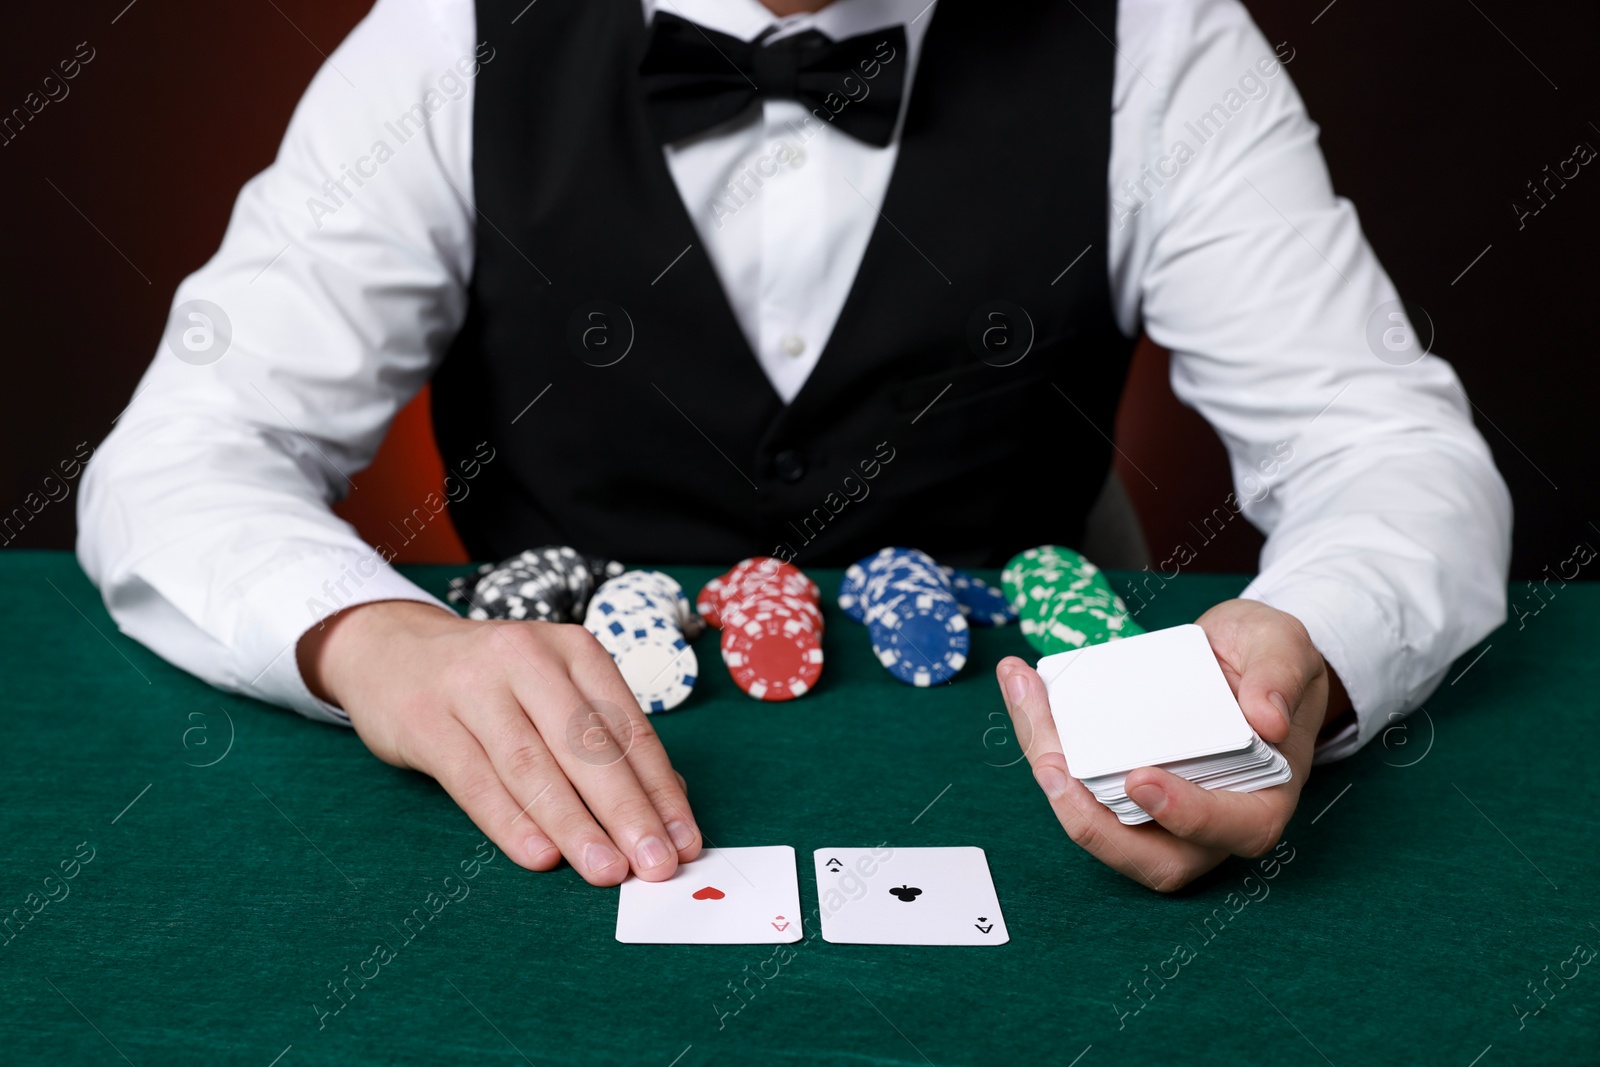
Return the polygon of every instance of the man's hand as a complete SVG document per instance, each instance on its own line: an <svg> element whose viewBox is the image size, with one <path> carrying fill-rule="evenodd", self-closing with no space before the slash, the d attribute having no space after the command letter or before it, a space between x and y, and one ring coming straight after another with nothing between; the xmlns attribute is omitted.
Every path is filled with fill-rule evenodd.
<svg viewBox="0 0 1600 1067"><path fill-rule="evenodd" d="M297 649L302 675L316 695L344 708L364 743L384 762L421 771L436 778L486 836L519 865L547 871L564 857L592 885L616 885L632 870L646 881L663 881L700 852L701 836L689 809L683 782L608 653L580 626L540 622L468 621L428 604L392 600L352 607L303 637Z"/></svg>
<svg viewBox="0 0 1600 1067"><path fill-rule="evenodd" d="M1011 656L1000 663L996 671L1020 741L1040 785L1071 840L1107 865L1159 892L1172 892L1219 864L1227 855L1260 856L1279 841L1306 781L1316 740L1328 713L1331 674L1298 619L1259 602L1237 599L1214 606L1198 620L1250 725L1263 739L1277 744L1294 772L1289 783L1248 793L1205 789L1153 766L1139 769L1127 775L1127 795L1155 819L1155 823L1127 827L1068 772L1041 677L1021 660Z"/></svg>

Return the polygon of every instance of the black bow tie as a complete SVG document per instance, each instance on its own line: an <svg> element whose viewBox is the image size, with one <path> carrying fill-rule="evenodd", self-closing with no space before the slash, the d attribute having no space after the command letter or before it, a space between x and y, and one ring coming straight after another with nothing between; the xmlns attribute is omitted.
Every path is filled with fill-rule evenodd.
<svg viewBox="0 0 1600 1067"><path fill-rule="evenodd" d="M903 26L895 26L835 42L814 30L764 45L761 37L749 43L664 12L656 13L641 69L648 123L658 143L671 143L738 117L757 100L766 97L796 99L820 119L865 142L882 148L890 142L903 95L907 40Z"/></svg>

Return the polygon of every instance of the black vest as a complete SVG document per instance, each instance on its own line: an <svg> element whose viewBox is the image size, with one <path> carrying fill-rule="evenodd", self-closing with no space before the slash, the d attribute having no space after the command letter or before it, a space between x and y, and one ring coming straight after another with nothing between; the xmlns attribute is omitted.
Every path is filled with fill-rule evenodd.
<svg viewBox="0 0 1600 1067"><path fill-rule="evenodd" d="M495 450L451 515L474 558L498 559L539 543L562 543L629 561L730 563L754 553L791 557L803 565L839 565L888 544L914 545L951 564L997 564L1027 545L1074 542L1110 464L1109 439L1132 345L1113 322L1105 248L1116 0L1018 0L1002 5L943 0L933 15L911 91L898 160L878 222L836 326L804 388L788 406L775 394L746 342L642 113L637 70L648 35L638 0L477 0L478 32L497 52L477 77L473 148L478 247L466 324L435 379L432 415L447 470Z"/></svg>

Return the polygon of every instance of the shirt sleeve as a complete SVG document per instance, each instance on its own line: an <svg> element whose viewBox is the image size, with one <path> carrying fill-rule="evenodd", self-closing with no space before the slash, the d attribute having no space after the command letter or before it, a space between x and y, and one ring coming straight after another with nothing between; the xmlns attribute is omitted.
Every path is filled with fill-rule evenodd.
<svg viewBox="0 0 1600 1067"><path fill-rule="evenodd" d="M299 674L294 648L307 629L342 608L381 599L438 602L388 566L389 548L365 544L328 506L351 490L350 476L369 463L395 414L427 381L464 317L473 246L471 164L472 80L493 49L475 44L471 0L381 0L319 70L293 116L275 162L243 188L216 256L179 286L164 337L133 398L87 468L78 507L78 556L122 631L214 685L336 722L349 722L343 711L313 697ZM436 493L416 505L432 517L445 505Z"/></svg>
<svg viewBox="0 0 1600 1067"><path fill-rule="evenodd" d="M1123 68L1118 80L1109 222L1119 319L1130 334L1141 322L1153 340L1171 351L1171 384L1178 398L1206 417L1227 447L1235 490L1209 516L1196 516L1197 541L1155 553L1168 575L1204 553L1204 533L1240 513L1267 534L1258 576L1242 594L1297 616L1350 693L1358 724L1320 746L1319 761L1349 755L1422 702L1440 683L1452 661L1505 620L1511 521L1510 497L1472 420L1469 401L1449 364L1423 352L1431 326L1408 319L1393 285L1363 235L1353 205L1334 194L1312 123L1289 77L1294 47L1266 41L1237 0L1132 0L1124 4Z"/></svg>

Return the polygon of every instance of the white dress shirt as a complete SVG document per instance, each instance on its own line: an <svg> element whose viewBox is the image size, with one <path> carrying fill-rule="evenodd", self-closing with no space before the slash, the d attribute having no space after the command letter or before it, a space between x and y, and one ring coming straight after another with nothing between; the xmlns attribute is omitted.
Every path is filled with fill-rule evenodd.
<svg viewBox="0 0 1600 1067"><path fill-rule="evenodd" d="M893 139L885 148L876 148L814 120L806 106L794 100L764 99L760 117L731 132L719 129L665 149L669 169L745 336L777 393L787 402L796 396L819 358L843 306L872 233L898 157L899 132L906 110L904 101ZM903 64L910 91L924 35L936 12L923 0L837 0L819 12L778 19L757 0L643 0L647 18L658 8L747 40L776 25L771 41L813 28L836 40L898 24L905 25L908 55L892 60Z"/></svg>
<svg viewBox="0 0 1600 1067"><path fill-rule="evenodd" d="M178 288L174 321L130 404L88 468L79 502L79 557L123 631L213 684L339 723L347 716L309 693L292 654L299 637L330 610L382 599L435 600L396 572L327 507L374 454L393 416L429 378L464 319L478 218L471 204L473 57L496 63L494 30L477 28L472 0L380 0L317 74L292 119L276 162L242 189L219 253ZM1268 533L1259 575L1244 593L1299 617L1352 696L1359 723L1321 748L1321 759L1352 753L1428 696L1454 659L1504 619L1511 516L1509 498L1450 366L1431 355L1403 367L1374 355L1368 322L1396 293L1361 232L1353 206L1333 194L1313 124L1277 56L1236 0L1122 0L1117 28L1106 248L1117 323L1170 349L1173 390L1208 419L1226 445L1243 514ZM666 149L669 168L751 346L781 396L796 394L826 343L872 230L897 156L824 126L803 142L789 122L803 113L793 102L764 101L760 116ZM938 8L921 0L840 0L817 13L778 20L755 0L659 0L667 10L743 38L815 28L836 38L904 22L911 68ZM226 350L210 363L181 344L193 300L207 300L225 316ZM390 131L419 102L430 117L423 132L400 142ZM1079 103L1033 99L1040 136L1052 136L1051 113ZM1181 553L1147 589L1189 564ZM1080 249L1064 248L1061 267L1074 270Z"/></svg>

